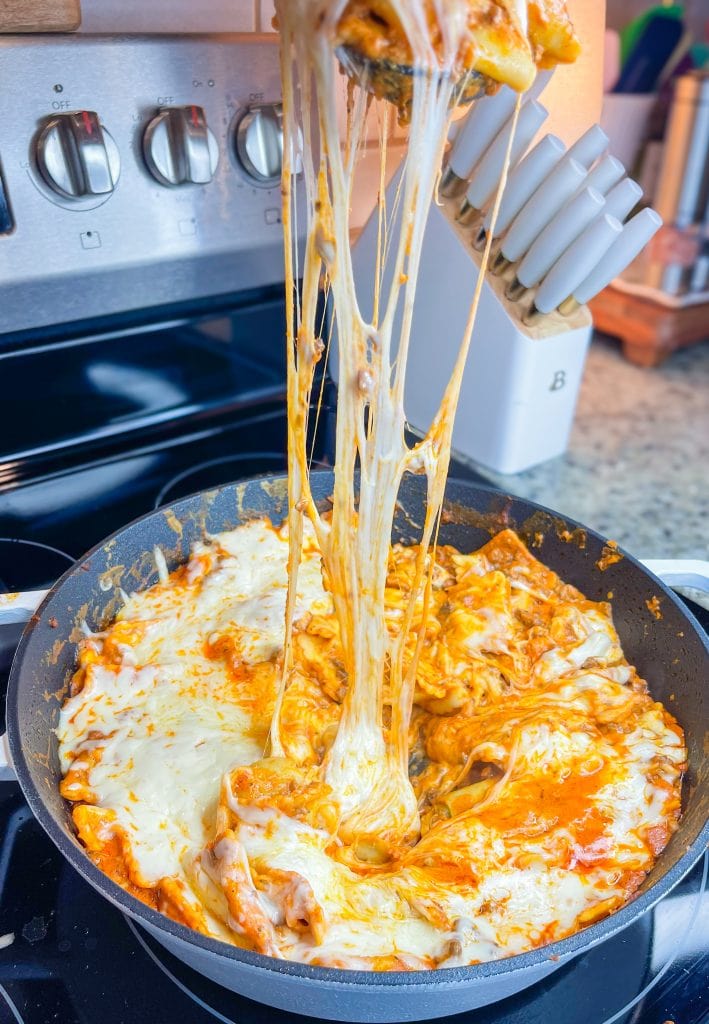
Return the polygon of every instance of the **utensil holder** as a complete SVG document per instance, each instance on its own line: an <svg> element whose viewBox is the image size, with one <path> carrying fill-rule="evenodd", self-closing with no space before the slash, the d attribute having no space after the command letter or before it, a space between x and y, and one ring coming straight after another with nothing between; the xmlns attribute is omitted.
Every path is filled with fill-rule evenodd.
<svg viewBox="0 0 709 1024"><path fill-rule="evenodd" d="M464 378L453 437L455 452L499 473L515 474L563 453L567 447L592 330L591 316L586 306L567 319L556 313L529 327L521 322L531 300L525 305L511 302L504 296L505 281L488 273L485 279ZM408 360L405 406L408 423L418 431L426 432L438 407L465 329L481 259L470 243L471 231L454 220L460 202L449 200L431 207L423 247ZM354 246L353 260L360 308L365 318L371 316L377 236L376 210ZM387 208L393 209L397 178L388 189ZM385 266L385 283L394 268ZM393 337L398 337L400 311ZM396 224L389 237L398 237Z"/></svg>

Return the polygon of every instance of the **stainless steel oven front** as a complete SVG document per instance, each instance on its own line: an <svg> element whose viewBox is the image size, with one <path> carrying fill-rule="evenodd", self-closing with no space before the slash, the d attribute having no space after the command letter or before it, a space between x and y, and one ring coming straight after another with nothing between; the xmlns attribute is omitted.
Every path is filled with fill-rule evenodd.
<svg viewBox="0 0 709 1024"><path fill-rule="evenodd" d="M197 36L0 36L0 91L6 100L0 125L0 349L8 344L8 336L31 329L264 286L283 280L279 177L282 148L278 41L275 35L244 34Z"/></svg>

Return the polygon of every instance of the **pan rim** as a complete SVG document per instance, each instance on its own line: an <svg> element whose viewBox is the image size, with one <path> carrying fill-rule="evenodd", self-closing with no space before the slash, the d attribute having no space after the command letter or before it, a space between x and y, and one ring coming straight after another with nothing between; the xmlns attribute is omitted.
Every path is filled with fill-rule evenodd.
<svg viewBox="0 0 709 1024"><path fill-rule="evenodd" d="M303 981L313 985L355 990L410 989L425 987L449 988L467 986L499 976L510 976L549 964L559 965L626 928L668 894L694 866L709 845L709 818L676 862L652 886L607 917L567 937L520 954L467 966L407 972L379 972L315 966L295 961L281 960L228 944L182 925L134 897L100 870L77 841L49 812L33 779L21 747L18 695L24 652L39 621L68 578L109 543L137 525L171 512L179 519L179 508L200 497L216 495L235 486L245 486L252 481L287 481L286 473L257 475L188 495L169 505L153 509L115 531L80 557L52 586L23 632L10 672L7 697L7 733L12 763L24 796L37 821L73 868L116 908L153 932L166 932L170 938L237 965ZM607 537L552 508L493 487L450 476L447 483L521 503L607 544ZM709 638L694 616L665 584L633 556L618 545L617 551L664 593L697 635L709 659ZM332 470L318 469L313 476L332 475Z"/></svg>

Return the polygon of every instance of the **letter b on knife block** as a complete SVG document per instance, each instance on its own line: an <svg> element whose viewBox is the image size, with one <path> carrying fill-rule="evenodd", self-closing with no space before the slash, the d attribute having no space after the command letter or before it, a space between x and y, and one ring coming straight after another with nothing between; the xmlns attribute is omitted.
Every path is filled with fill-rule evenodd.
<svg viewBox="0 0 709 1024"><path fill-rule="evenodd" d="M566 451L592 328L590 315L585 307L568 320L555 314L538 327L528 328L521 323L522 307L510 303L503 295L504 283L488 274L485 280L458 409L453 440L454 451L500 473L517 473ZM479 257L470 244L470 230L454 222L455 200L440 206L432 205L424 240L408 362L405 407L408 422L419 431L426 431L439 405L464 332L478 271ZM376 210L356 243L353 256L358 297L364 318L371 317L377 234ZM392 274L394 239L398 239L398 225L394 226L384 278ZM397 176L387 193L387 208L393 209ZM398 337L398 322L393 335Z"/></svg>

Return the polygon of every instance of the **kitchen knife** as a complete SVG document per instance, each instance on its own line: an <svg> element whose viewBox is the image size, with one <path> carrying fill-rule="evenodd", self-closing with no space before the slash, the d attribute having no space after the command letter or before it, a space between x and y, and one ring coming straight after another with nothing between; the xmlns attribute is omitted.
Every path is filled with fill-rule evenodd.
<svg viewBox="0 0 709 1024"><path fill-rule="evenodd" d="M600 160L589 172L583 183L583 188L593 188L604 195L618 182L625 176L625 167L620 161L611 155L607 155Z"/></svg>
<svg viewBox="0 0 709 1024"><path fill-rule="evenodd" d="M576 193L586 177L586 169L567 155L528 200L514 219L503 239L498 253L491 268L494 273L500 273L512 262L516 262L522 258L545 227L567 201Z"/></svg>
<svg viewBox="0 0 709 1024"><path fill-rule="evenodd" d="M507 86L503 86L496 94L480 98L463 121L453 142L441 180L439 191L442 196L453 196L463 192L472 172L504 125L513 114L518 94ZM534 82L523 98L523 105L535 101L545 88L552 76L553 69L538 72Z"/></svg>
<svg viewBox="0 0 709 1024"><path fill-rule="evenodd" d="M662 225L662 219L653 209L647 208L641 211L624 226L621 232L606 251L603 257L581 282L574 287L568 289L567 298L560 304L559 311L566 316L599 293L633 261Z"/></svg>
<svg viewBox="0 0 709 1024"><path fill-rule="evenodd" d="M643 194L641 187L630 178L625 178L612 188L605 198L605 204L603 212L615 217L622 222L639 201Z"/></svg>
<svg viewBox="0 0 709 1024"><path fill-rule="evenodd" d="M579 287L603 259L611 245L621 234L622 226L616 218L603 215L590 224L578 238L569 246L544 279L537 293L531 310L524 319L525 323L536 322L540 314L549 314Z"/></svg>
<svg viewBox="0 0 709 1024"><path fill-rule="evenodd" d="M540 282L566 250L604 209L604 197L593 188L585 188L562 207L537 238L518 267L515 279L507 288L506 295L512 301L518 301L527 290Z"/></svg>
<svg viewBox="0 0 709 1024"><path fill-rule="evenodd" d="M495 195L504 166L514 119L510 118L502 128L473 172L465 198L458 215L458 220L465 224L471 222ZM514 167L531 142L548 115L548 111L536 99L524 104L520 111L510 152L510 167Z"/></svg>
<svg viewBox="0 0 709 1024"><path fill-rule="evenodd" d="M500 130L513 114L517 99L517 93L504 84L495 95L483 97L474 103L473 107L463 122L453 143L441 180L439 191L442 196L453 196L461 193L472 171Z"/></svg>
<svg viewBox="0 0 709 1024"><path fill-rule="evenodd" d="M564 144L557 136L549 134L544 137L522 160L510 173L503 195L493 235L497 237L505 232L510 224L531 196L539 187L563 157L565 152ZM475 241L477 247L484 244L486 233L491 229L493 210L488 209L482 227Z"/></svg>
<svg viewBox="0 0 709 1024"><path fill-rule="evenodd" d="M569 149L567 156L586 168L590 168L594 161L608 148L609 138L598 123L589 128Z"/></svg>

